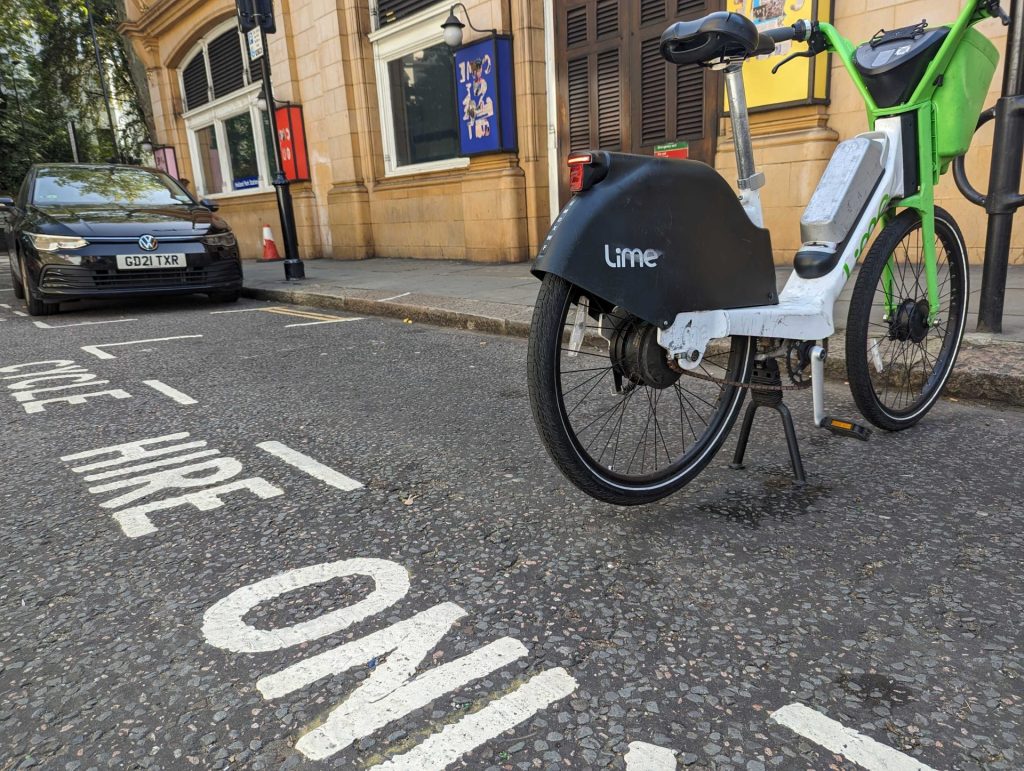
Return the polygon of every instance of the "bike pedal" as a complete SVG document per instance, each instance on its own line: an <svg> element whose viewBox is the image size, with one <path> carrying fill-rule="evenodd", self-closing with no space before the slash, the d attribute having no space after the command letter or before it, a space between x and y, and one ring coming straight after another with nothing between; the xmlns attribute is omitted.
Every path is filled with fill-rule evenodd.
<svg viewBox="0 0 1024 771"><path fill-rule="evenodd" d="M871 437L872 431L866 427L862 426L851 420L841 419L826 417L823 421L821 427L836 435L845 437L854 438L864 441L868 441Z"/></svg>

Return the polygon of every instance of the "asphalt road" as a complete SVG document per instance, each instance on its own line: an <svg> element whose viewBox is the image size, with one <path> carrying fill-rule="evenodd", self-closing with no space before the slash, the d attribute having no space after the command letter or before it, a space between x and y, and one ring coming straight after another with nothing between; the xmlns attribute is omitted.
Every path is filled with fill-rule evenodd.
<svg viewBox="0 0 1024 771"><path fill-rule="evenodd" d="M808 395L791 396L811 484L802 490L791 485L782 434L766 417L755 432L744 473L727 468L733 440L698 482L661 504L625 511L591 501L567 485L546 458L533 429L525 393L525 342L382 320L246 301L224 308L197 298L116 306L93 303L39 321L22 316L0 265L0 419L3 425L0 534L0 768L361 768L391 762L390 768L675 768L734 769L1007 769L1024 767L1024 690L1021 485L1023 412L944 401L917 430L860 444L812 430ZM829 386L832 413L851 413L849 394Z"/></svg>

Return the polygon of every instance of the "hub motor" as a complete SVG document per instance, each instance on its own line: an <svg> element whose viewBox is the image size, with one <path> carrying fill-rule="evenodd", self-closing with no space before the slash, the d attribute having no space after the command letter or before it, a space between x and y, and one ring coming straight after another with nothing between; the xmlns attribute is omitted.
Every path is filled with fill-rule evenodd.
<svg viewBox="0 0 1024 771"><path fill-rule="evenodd" d="M625 317L613 316L610 340L610 355L614 372L634 384L648 386L658 389L665 389L674 385L680 378L682 373L670 365L667 351L658 344L658 329L653 325L627 313Z"/></svg>
<svg viewBox="0 0 1024 771"><path fill-rule="evenodd" d="M928 300L920 300L906 299L898 306L890 322L890 337L901 342L911 341L915 343L920 343L927 337L930 327L928 320L930 309Z"/></svg>

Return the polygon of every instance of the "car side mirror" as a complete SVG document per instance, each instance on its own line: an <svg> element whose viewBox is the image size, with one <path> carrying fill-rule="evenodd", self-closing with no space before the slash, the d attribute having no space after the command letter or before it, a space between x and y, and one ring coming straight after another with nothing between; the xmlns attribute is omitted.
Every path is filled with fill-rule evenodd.
<svg viewBox="0 0 1024 771"><path fill-rule="evenodd" d="M219 203L211 199L207 198L202 198L200 204L212 212L218 211L220 207Z"/></svg>
<svg viewBox="0 0 1024 771"><path fill-rule="evenodd" d="M4 196L0 195L0 210L5 211L9 210L13 208L15 203L13 198L9 196Z"/></svg>

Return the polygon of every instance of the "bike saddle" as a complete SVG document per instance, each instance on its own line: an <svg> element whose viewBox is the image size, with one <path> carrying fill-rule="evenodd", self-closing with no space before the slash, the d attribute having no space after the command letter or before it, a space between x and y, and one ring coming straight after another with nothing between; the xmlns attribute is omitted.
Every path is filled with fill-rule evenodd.
<svg viewBox="0 0 1024 771"><path fill-rule="evenodd" d="M760 34L752 21L741 14L729 12L716 12L695 20L675 23L666 30L661 39L661 54L667 60L678 65L693 64L709 65L713 62L745 59L751 56L769 54L775 50L776 43L766 36Z"/></svg>

